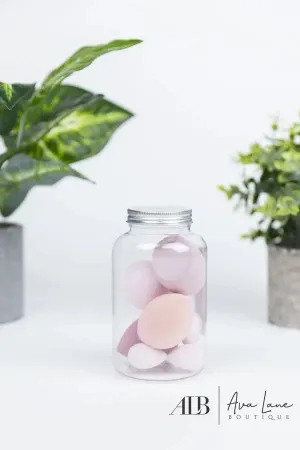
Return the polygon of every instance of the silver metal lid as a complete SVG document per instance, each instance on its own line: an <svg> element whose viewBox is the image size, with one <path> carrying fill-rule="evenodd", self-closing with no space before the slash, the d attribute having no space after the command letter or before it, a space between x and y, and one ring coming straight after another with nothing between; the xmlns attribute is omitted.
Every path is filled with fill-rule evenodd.
<svg viewBox="0 0 300 450"><path fill-rule="evenodd" d="M168 225L179 224L192 224L192 210L184 207L174 206L152 206L150 207L141 207L131 208L127 210L128 215L127 222L130 224L134 223L145 224L164 224Z"/></svg>

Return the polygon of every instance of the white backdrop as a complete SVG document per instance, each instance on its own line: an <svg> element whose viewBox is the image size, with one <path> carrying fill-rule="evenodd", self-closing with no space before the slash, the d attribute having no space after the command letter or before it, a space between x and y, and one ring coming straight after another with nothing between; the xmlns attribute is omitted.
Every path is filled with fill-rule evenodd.
<svg viewBox="0 0 300 450"><path fill-rule="evenodd" d="M217 191L216 184L234 181L240 171L231 161L235 151L246 149L250 142L261 137L267 131L270 118L279 112L286 121L295 118L300 104L299 90L300 68L299 50L300 46L299 3L295 0L236 0L201 2L197 0L116 0L104 1L96 0L74 1L2 0L0 21L1 61L1 80L28 82L42 79L46 73L80 46L103 43L116 38L143 38L144 44L125 51L104 56L84 72L76 74L69 81L99 92L135 112L137 116L117 132L103 153L94 159L78 164L78 168L97 182L96 186L76 180L66 179L54 188L37 188L12 218L26 226L26 264L28 313L33 314L51 313L57 317L72 318L73 311L82 315L82 321L110 317L110 255L114 238L127 230L125 209L132 204L149 204L178 203L193 207L195 226L207 241L209 249L209 300L212 309L260 317L265 314L266 256L264 245L240 241L239 234L248 230L250 222L242 213L234 214L222 194Z"/></svg>

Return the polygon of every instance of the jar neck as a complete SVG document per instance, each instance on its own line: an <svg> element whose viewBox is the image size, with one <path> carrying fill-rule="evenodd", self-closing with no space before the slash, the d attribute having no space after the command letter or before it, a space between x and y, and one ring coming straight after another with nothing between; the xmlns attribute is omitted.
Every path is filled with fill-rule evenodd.
<svg viewBox="0 0 300 450"><path fill-rule="evenodd" d="M157 234L161 235L168 234L182 234L189 233L191 228L191 223L185 224L145 224L131 223L129 225L130 231L128 232L135 234Z"/></svg>

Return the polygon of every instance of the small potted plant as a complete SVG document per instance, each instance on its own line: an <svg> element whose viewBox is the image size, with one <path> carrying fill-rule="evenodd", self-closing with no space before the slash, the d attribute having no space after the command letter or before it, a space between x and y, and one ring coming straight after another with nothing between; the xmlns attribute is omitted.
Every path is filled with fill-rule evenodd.
<svg viewBox="0 0 300 450"><path fill-rule="evenodd" d="M20 205L34 186L50 186L69 176L81 179L88 179L72 167L72 163L97 155L105 146L118 127L133 116L129 111L109 101L101 94L97 94L75 86L62 84L71 74L87 67L97 58L107 53L128 48L142 42L139 40L116 40L106 44L81 48L57 68L52 71L39 86L32 84L14 84L0 83L0 136L4 144L5 150L0 156L0 213L3 218L9 217ZM23 257L22 226L3 220L0 224L0 323L10 322L23 316Z"/></svg>
<svg viewBox="0 0 300 450"><path fill-rule="evenodd" d="M256 142L251 145L248 151L237 154L237 162L245 167L240 185L234 184L227 187L219 186L220 190L226 194L227 198L235 201L237 207L242 206L249 215L258 217L257 227L241 237L252 239L264 238L268 247L269 275L268 283L269 287L268 316L270 323L285 327L300 328L300 122L292 123L288 129L280 129L277 120L272 125L270 135L261 143Z"/></svg>

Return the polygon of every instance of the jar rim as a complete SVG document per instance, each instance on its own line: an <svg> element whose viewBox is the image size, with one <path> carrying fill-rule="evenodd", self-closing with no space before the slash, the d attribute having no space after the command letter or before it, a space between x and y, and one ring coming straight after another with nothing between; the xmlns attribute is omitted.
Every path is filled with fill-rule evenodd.
<svg viewBox="0 0 300 450"><path fill-rule="evenodd" d="M163 224L167 225L182 224L192 224L192 209L180 206L172 205L164 206L141 206L129 208L127 210L127 223L131 224L135 223L144 224Z"/></svg>

